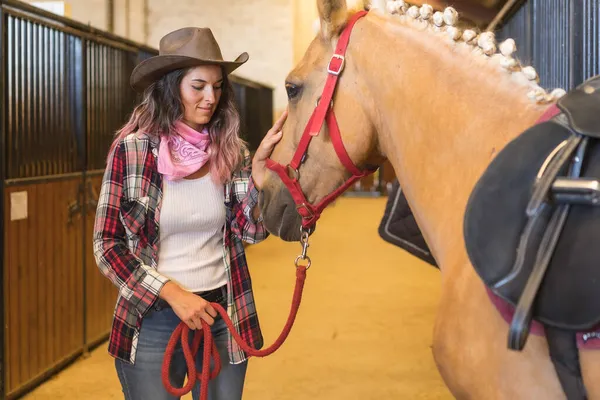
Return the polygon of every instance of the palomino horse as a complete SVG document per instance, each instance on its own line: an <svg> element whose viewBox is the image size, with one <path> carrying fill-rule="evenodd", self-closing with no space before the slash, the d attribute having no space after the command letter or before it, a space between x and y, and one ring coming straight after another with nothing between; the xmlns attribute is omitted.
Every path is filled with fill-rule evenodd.
<svg viewBox="0 0 600 400"><path fill-rule="evenodd" d="M441 269L442 291L433 335L433 355L442 377L455 397L463 399L561 399L565 397L549 355L547 342L543 336L531 336L522 352L509 351L506 346L507 325L490 301L483 284L469 261L462 233L465 207L476 182L496 155L507 143L536 122L559 93L546 94L538 85L534 69L522 66L512 56L514 42L508 41L500 46L501 54L497 53L492 34L458 30L455 26L457 13L452 9L433 14L430 6L408 8L403 1L388 3L388 15L372 10L354 26L344 60L340 58L330 61L349 17L345 0L317 0L321 27L302 60L288 75L286 84L289 100L289 113L281 141L273 151L270 168L278 172L269 174L262 193L261 204L266 225L271 232L285 240L294 241L300 239L302 222L320 210L297 203L307 200L309 204L328 203L330 193L335 192L348 177L353 164L362 170L378 165L386 158L391 162L420 228ZM299 147L307 147L300 139L324 91L326 79L342 70L331 104L350 163L333 148L340 142L331 132L329 119L311 135L312 141L304 158L296 154L296 163L286 167ZM589 398L600 398L600 352L579 351L582 372ZM299 186L293 194L282 184L284 168Z"/></svg>

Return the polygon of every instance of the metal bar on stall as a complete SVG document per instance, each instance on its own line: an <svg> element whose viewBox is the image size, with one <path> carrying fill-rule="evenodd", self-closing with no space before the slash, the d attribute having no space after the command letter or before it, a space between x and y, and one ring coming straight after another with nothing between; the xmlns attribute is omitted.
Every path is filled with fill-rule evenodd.
<svg viewBox="0 0 600 400"><path fill-rule="evenodd" d="M0 399L6 398L6 381L7 377L5 364L5 298L8 294L5 288L6 283L5 281L4 246L4 214L4 183L6 175L5 168L5 163L7 162L6 139L5 111L8 95L5 90L5 79L6 73L5 66L5 62L0 62L0 96L2 96L0 102L0 288L2 293L0 295ZM5 24L5 14L0 6L0 60L7 60L6 41L7 34Z"/></svg>
<svg viewBox="0 0 600 400"><path fill-rule="evenodd" d="M569 56L568 87L570 89L576 86L588 77L584 77L584 49L586 41L584 34L584 1L572 1L569 5L569 19L565 23L567 24ZM572 21L581 21L581 23L572 23Z"/></svg>
<svg viewBox="0 0 600 400"><path fill-rule="evenodd" d="M85 188L88 183L87 171L88 167L88 140L87 117L87 51L88 41L82 38L80 42L79 55L76 61L78 67L76 80L78 87L76 90L78 96L76 115L80 118L77 122L76 133L78 137L79 147L80 164L82 169L84 189L83 193L83 209L81 221L83 235L85 238L87 234L88 192ZM83 299L82 297L83 318L82 341L84 354L88 355L90 346L87 342L87 300L86 287L87 281L86 254L88 247L87 240L82 240L82 277Z"/></svg>
<svg viewBox="0 0 600 400"><path fill-rule="evenodd" d="M96 36L94 33L90 33L82 32L70 27L62 25L52 21L42 20L37 19L36 17L28 14L10 9L6 9L3 11L7 14L31 23L36 23L49 28L52 30L79 37L92 40L98 43L102 43L128 51L137 52L137 47L125 42L117 42L111 39Z"/></svg>

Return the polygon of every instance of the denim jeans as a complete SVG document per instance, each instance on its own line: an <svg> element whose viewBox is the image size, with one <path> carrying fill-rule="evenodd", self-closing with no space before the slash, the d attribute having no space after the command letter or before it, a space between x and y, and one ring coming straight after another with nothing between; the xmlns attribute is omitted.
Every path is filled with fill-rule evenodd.
<svg viewBox="0 0 600 400"><path fill-rule="evenodd" d="M143 319L137 346L136 360L134 365L116 359L115 363L118 376L121 383L123 392L126 400L170 400L179 398L169 394L163 386L161 375L161 369L166 347L172 333L180 321L171 308L150 311ZM208 389L208 400L241 400L244 382L247 366L247 361L240 364L230 364L227 349L228 335L227 326L219 315L211 328L215 342L221 358L222 370L215 379L210 381ZM172 385L182 388L187 370L180 343L174 353L171 363L170 377ZM197 370L201 371L203 346L201 346L197 354L196 360ZM200 386L198 381L192 391L193 400L199 399ZM190 333L190 345L192 341L193 331Z"/></svg>

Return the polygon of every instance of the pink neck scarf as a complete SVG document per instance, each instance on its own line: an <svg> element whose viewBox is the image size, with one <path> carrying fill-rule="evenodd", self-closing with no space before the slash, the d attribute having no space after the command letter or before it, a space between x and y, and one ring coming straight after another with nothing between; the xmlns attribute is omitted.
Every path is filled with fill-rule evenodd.
<svg viewBox="0 0 600 400"><path fill-rule="evenodd" d="M162 174L165 179L172 181L179 180L196 172L206 164L210 157L208 150L211 140L206 128L199 132L180 121L175 123L174 132L167 136L161 135L158 158L158 172Z"/></svg>

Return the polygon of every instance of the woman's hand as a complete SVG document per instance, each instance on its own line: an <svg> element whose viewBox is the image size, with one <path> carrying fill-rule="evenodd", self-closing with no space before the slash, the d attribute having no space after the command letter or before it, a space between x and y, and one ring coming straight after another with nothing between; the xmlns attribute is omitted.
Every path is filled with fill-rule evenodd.
<svg viewBox="0 0 600 400"><path fill-rule="evenodd" d="M252 163L252 176L255 186L258 190L262 189L267 171L266 160L271 154L275 145L282 139L282 128L287 118L288 112L286 109L270 130L266 134L255 153Z"/></svg>
<svg viewBox="0 0 600 400"><path fill-rule="evenodd" d="M177 316L192 330L198 329L202 329L202 319L211 326L214 324L214 319L217 315L217 311L213 308L211 304L199 296L189 292L183 289L173 282L169 281L163 287L158 296L168 302Z"/></svg>

